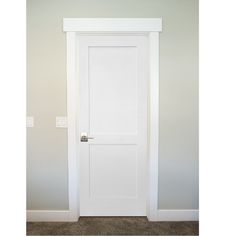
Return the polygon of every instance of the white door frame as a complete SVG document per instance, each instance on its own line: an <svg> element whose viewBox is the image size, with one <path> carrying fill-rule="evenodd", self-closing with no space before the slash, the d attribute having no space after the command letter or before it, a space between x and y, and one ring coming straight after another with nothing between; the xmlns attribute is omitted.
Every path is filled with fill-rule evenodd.
<svg viewBox="0 0 236 236"><path fill-rule="evenodd" d="M158 144L159 140L159 34L162 30L162 18L63 18L63 29L66 33L67 47L67 107L68 129L68 174L69 220L72 221L77 221L79 216L79 196L80 196L78 175L79 165L79 154L77 149L79 141L77 118L78 118L77 108L78 106L78 93L77 89L79 85L77 74L76 51L76 39L82 34L96 34L100 35L113 34L127 34L131 35L140 34L144 34L148 36L149 40L149 110L148 118L149 120L149 132L148 136L149 140L148 149L148 182L147 205L147 216L149 220L156 220L158 211L158 152L159 148Z"/></svg>

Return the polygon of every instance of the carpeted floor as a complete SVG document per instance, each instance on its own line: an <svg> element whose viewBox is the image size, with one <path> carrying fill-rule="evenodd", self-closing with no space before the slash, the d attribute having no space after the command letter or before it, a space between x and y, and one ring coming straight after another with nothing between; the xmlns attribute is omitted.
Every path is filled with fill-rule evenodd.
<svg viewBox="0 0 236 236"><path fill-rule="evenodd" d="M27 235L198 235L199 230L198 229L199 227L198 222L148 222L147 217L80 217L79 222L27 222Z"/></svg>

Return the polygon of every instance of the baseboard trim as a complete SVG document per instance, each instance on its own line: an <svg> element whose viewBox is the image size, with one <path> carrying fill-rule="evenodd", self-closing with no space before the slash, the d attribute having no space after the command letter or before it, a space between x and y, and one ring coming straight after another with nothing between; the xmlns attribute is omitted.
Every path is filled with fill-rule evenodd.
<svg viewBox="0 0 236 236"><path fill-rule="evenodd" d="M157 216L156 221L198 221L199 219L199 210L194 209L180 210L168 210L162 209L164 210L158 210L157 213L156 218Z"/></svg>
<svg viewBox="0 0 236 236"><path fill-rule="evenodd" d="M56 210L52 211L48 210L27 210L27 221L30 222L73 222L78 220L78 217L70 211L68 210ZM199 210L192 209L188 210L166 210L162 209L164 210L157 210L157 214L156 214L155 218L149 219L151 221L198 221L199 219Z"/></svg>
<svg viewBox="0 0 236 236"><path fill-rule="evenodd" d="M63 222L76 221L78 220L71 211L67 210L27 210L27 221L30 222L54 222Z"/></svg>

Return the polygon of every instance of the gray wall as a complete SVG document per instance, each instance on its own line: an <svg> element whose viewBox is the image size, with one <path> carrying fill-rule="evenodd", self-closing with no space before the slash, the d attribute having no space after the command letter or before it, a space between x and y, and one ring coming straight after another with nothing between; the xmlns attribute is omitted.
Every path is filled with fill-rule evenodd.
<svg viewBox="0 0 236 236"><path fill-rule="evenodd" d="M27 148L27 209L35 210L68 209L67 141L66 129L55 128L55 116L66 116L66 40L65 35L62 31L62 17L147 17L163 17L163 31L160 36L160 149L159 172L159 206L163 209L198 209L198 203L198 0L192 0L27 0L27 70L28 74L27 87L27 115L35 116L35 127L28 129Z"/></svg>

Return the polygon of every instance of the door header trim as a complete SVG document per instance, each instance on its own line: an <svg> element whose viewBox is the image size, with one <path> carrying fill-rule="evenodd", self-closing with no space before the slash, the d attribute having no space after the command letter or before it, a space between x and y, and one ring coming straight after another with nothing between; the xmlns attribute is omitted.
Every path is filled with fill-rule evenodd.
<svg viewBox="0 0 236 236"><path fill-rule="evenodd" d="M162 30L162 18L63 18L63 31L66 32L78 32L76 31L85 32L92 32L90 31L97 32L133 32L161 32Z"/></svg>

